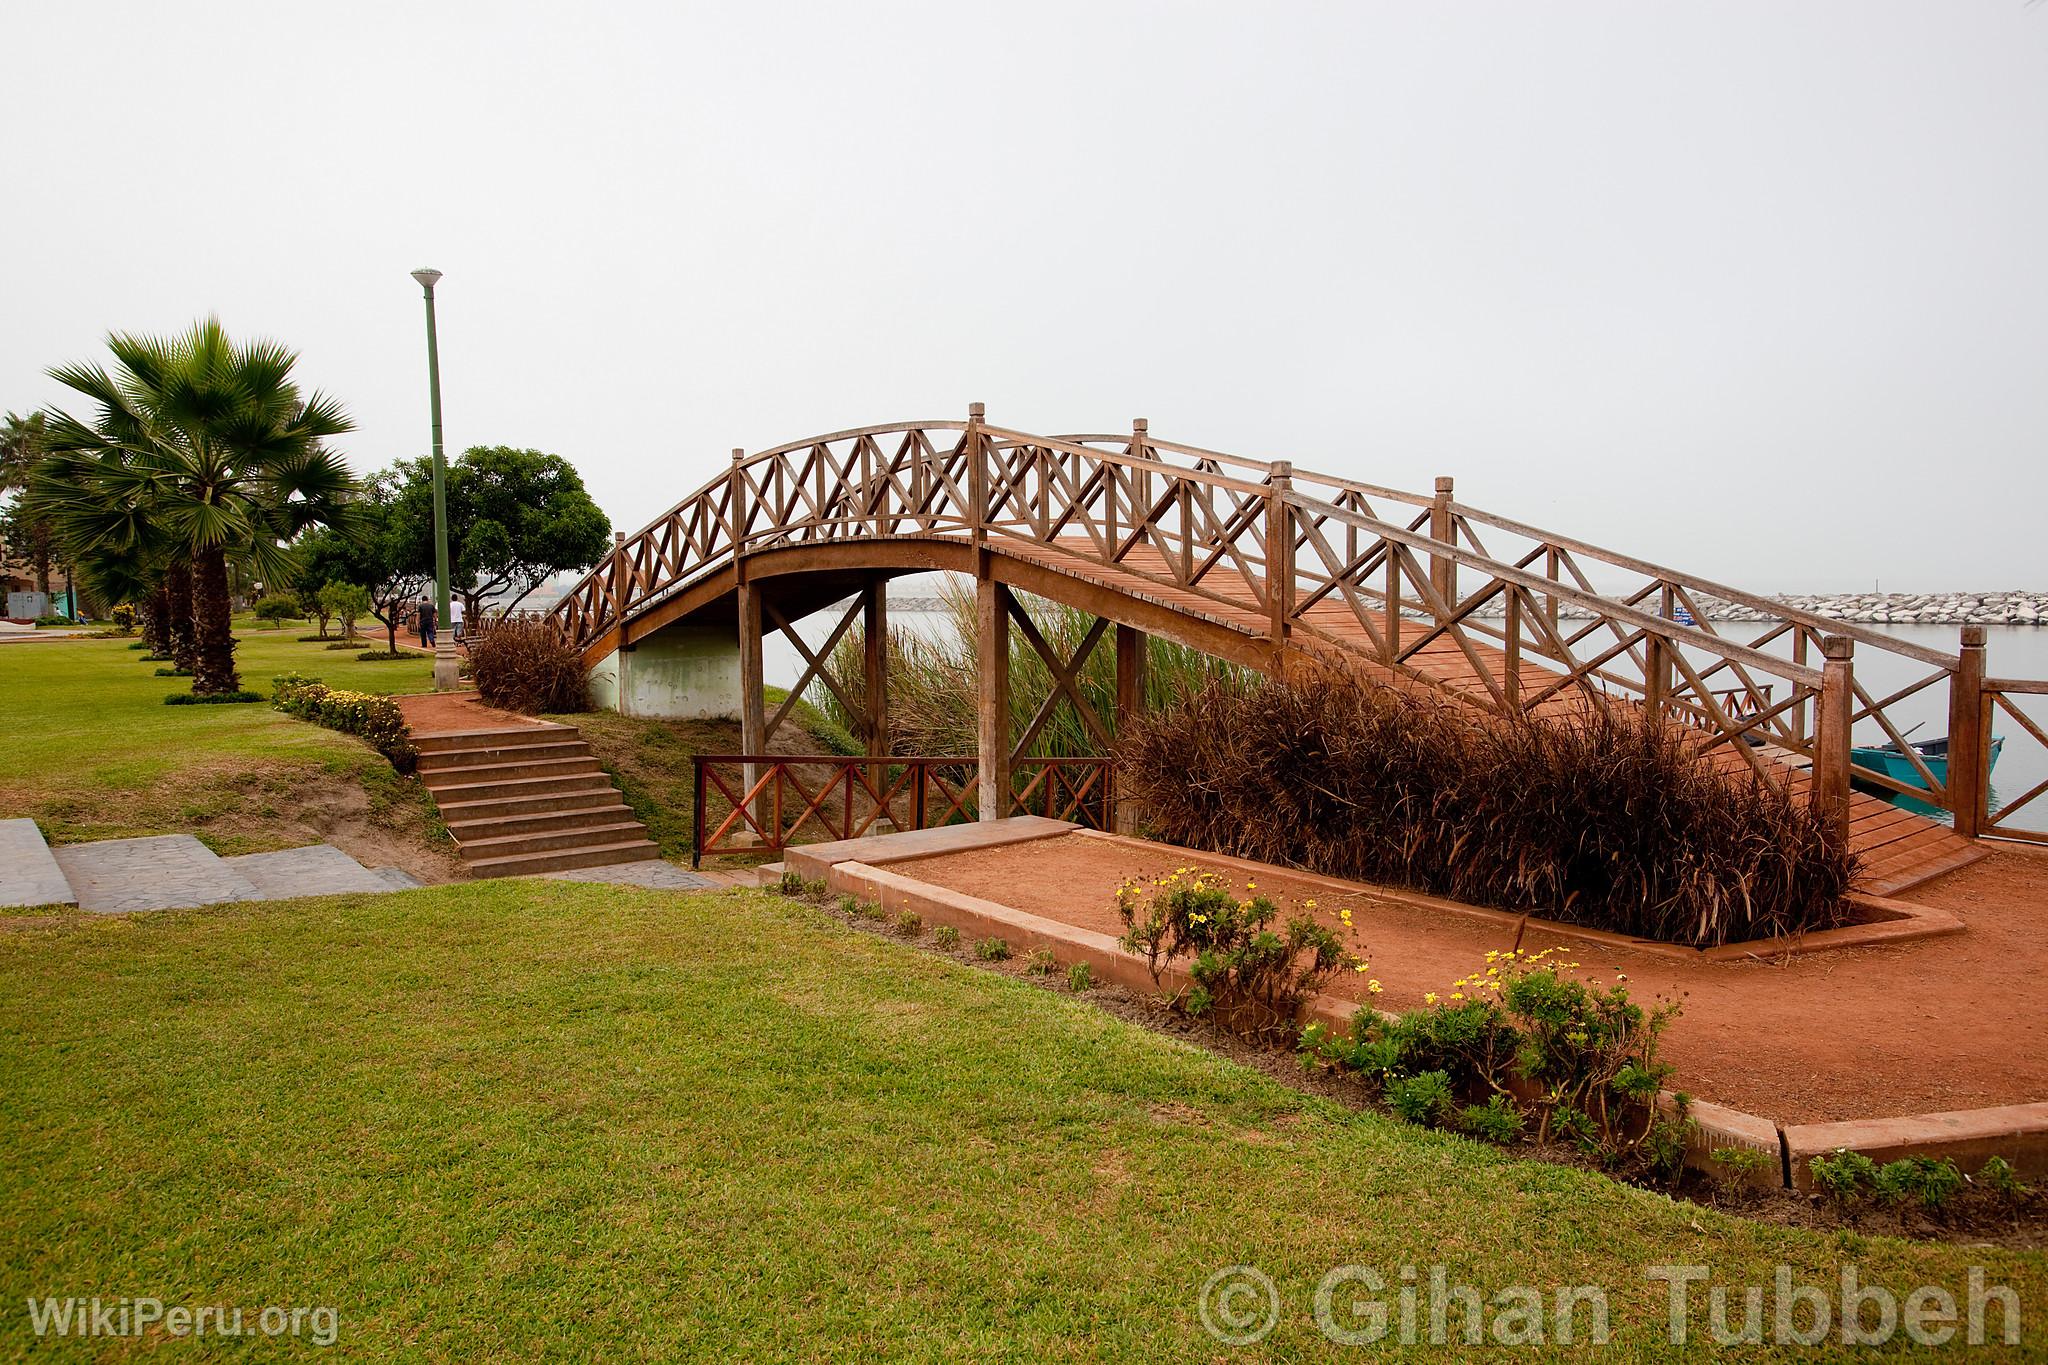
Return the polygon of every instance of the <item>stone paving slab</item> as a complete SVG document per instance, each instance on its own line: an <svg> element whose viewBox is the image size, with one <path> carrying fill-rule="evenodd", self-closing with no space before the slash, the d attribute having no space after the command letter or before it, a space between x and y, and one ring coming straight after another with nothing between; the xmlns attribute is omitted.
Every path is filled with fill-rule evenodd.
<svg viewBox="0 0 2048 1365"><path fill-rule="evenodd" d="M302 847L222 859L222 864L247 880L260 898L269 899L364 892L378 892L393 889L386 881L338 848L326 843Z"/></svg>
<svg viewBox="0 0 2048 1365"><path fill-rule="evenodd" d="M52 852L77 897L81 909L101 914L192 906L259 898L257 888L191 835L168 835L61 846Z"/></svg>
<svg viewBox="0 0 2048 1365"><path fill-rule="evenodd" d="M77 898L63 872L33 820L27 819L0 820L0 906L32 906L76 903Z"/></svg>
<svg viewBox="0 0 2048 1365"><path fill-rule="evenodd" d="M384 866L371 869L371 873L380 881L383 890L404 890L417 889L427 885L422 880L400 868L393 866Z"/></svg>
<svg viewBox="0 0 2048 1365"><path fill-rule="evenodd" d="M654 889L687 890L714 889L722 883L707 876L682 869L662 860L649 859L644 861L536 874L536 878L581 882L631 885Z"/></svg>

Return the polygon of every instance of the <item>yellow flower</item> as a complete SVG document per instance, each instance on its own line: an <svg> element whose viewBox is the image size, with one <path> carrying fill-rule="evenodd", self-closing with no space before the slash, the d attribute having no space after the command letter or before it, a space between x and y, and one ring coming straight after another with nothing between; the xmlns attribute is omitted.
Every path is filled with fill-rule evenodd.
<svg viewBox="0 0 2048 1365"><path fill-rule="evenodd" d="M1461 1000L1465 998L1462 992L1453 992L1450 997L1452 1000Z"/></svg>
<svg viewBox="0 0 2048 1365"><path fill-rule="evenodd" d="M1424 996L1424 1003L1428 1005L1434 1005L1438 1000L1438 995L1434 992L1426 992Z"/></svg>
<svg viewBox="0 0 2048 1365"><path fill-rule="evenodd" d="M1370 993L1376 995L1382 993L1382 985L1377 979L1368 981L1368 989Z"/></svg>

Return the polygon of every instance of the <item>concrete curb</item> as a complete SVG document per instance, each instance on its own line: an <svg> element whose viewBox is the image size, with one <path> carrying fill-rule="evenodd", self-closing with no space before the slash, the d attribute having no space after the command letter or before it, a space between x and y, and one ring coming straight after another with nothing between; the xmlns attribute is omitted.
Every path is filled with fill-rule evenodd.
<svg viewBox="0 0 2048 1365"><path fill-rule="evenodd" d="M1808 1163L1813 1157L1829 1155L1841 1149L1857 1151L1880 1164L1914 1154L1950 1158L1966 1173L1973 1173L1995 1155L2011 1163L2021 1179L2048 1177L2048 1103L2032 1103L1944 1113L1787 1126L1783 1130L1791 1188L1810 1191L1814 1185Z"/></svg>

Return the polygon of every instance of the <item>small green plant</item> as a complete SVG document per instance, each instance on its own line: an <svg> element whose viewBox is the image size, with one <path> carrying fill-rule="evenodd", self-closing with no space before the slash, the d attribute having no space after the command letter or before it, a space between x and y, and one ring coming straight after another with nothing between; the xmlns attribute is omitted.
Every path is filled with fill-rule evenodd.
<svg viewBox="0 0 2048 1365"><path fill-rule="evenodd" d="M205 705L259 703L267 699L260 694L252 691L241 690L228 692L206 693L174 693L165 698L165 705Z"/></svg>
<svg viewBox="0 0 2048 1365"><path fill-rule="evenodd" d="M1878 1171L1876 1164L1863 1154L1839 1148L1833 1156L1817 1156L1810 1159L1808 1166L1816 1186L1839 1205L1846 1205L1860 1198L1873 1187Z"/></svg>
<svg viewBox="0 0 2048 1365"><path fill-rule="evenodd" d="M948 924L937 926L934 931L934 940L939 948L949 951L957 949L960 942L960 934L957 927Z"/></svg>
<svg viewBox="0 0 2048 1365"><path fill-rule="evenodd" d="M784 869L781 874L776 888L780 894L790 897L801 897L805 891L805 883L800 873L791 869Z"/></svg>
<svg viewBox="0 0 2048 1365"><path fill-rule="evenodd" d="M149 643L145 640L140 640L131 643L126 647L131 650L144 650L149 648Z"/></svg>
<svg viewBox="0 0 2048 1365"><path fill-rule="evenodd" d="M917 911L905 909L898 914L895 925L896 933L908 938L914 938L921 934L923 927L922 917Z"/></svg>
<svg viewBox="0 0 2048 1365"><path fill-rule="evenodd" d="M1966 1182L1960 1170L1952 1160L1915 1155L1886 1164L1878 1169L1871 1183L1877 1198L1884 1203L1893 1205L1913 1198L1929 1213L1939 1213L1964 1187Z"/></svg>
<svg viewBox="0 0 2048 1365"><path fill-rule="evenodd" d="M1385 1097L1389 1107L1409 1122L1427 1126L1436 1126L1449 1118L1455 1107L1455 1098L1449 1076L1440 1069L1394 1079L1386 1086Z"/></svg>
<svg viewBox="0 0 2048 1365"><path fill-rule="evenodd" d="M417 659L419 655L403 650L370 650L357 653L357 661L370 662L387 662Z"/></svg>
<svg viewBox="0 0 2048 1365"><path fill-rule="evenodd" d="M1003 939L998 937L981 939L975 946L975 955L980 961L995 962L1009 960L1012 952L1010 945Z"/></svg>
<svg viewBox="0 0 2048 1365"><path fill-rule="evenodd" d="M154 675L160 677L191 677L190 670L174 668L160 668L154 669Z"/></svg>
<svg viewBox="0 0 2048 1365"><path fill-rule="evenodd" d="M1076 961L1069 965L1067 976L1067 985L1070 992L1077 994L1084 993L1092 988L1094 983L1091 964L1085 961Z"/></svg>
<svg viewBox="0 0 2048 1365"><path fill-rule="evenodd" d="M860 917L861 911L861 905L859 899L851 894L842 894L837 900L837 908L840 913L851 918ZM802 883L799 878L799 891ZM785 873L785 878L792 874Z"/></svg>
<svg viewBox="0 0 2048 1365"><path fill-rule="evenodd" d="M803 894L809 899L823 901L829 894L829 887L823 879L806 879L801 882Z"/></svg>
<svg viewBox="0 0 2048 1365"><path fill-rule="evenodd" d="M1196 1017L1218 1009L1229 1027L1248 1035L1295 1034L1302 1004L1342 967L1365 969L1330 928L1308 913L1297 914L1276 931L1277 907L1248 880L1243 898L1230 891L1217 873L1184 868L1147 882L1133 878L1116 890L1117 909L1126 928L1120 946L1143 955L1156 983L1167 963L1189 956L1190 986L1173 1004Z"/></svg>
<svg viewBox="0 0 2048 1365"><path fill-rule="evenodd" d="M1466 1134L1497 1145L1509 1145L1521 1137L1524 1126L1523 1116L1507 1096L1497 1093L1490 1096L1485 1104L1465 1105L1457 1114L1457 1128Z"/></svg>
<svg viewBox="0 0 2048 1365"><path fill-rule="evenodd" d="M1050 976L1058 970L1058 963L1051 949L1044 947L1033 949L1026 961L1026 971L1036 975Z"/></svg>
<svg viewBox="0 0 2048 1365"><path fill-rule="evenodd" d="M1724 1146L1713 1149L1710 1154L1713 1161L1724 1171L1730 1175L1745 1181L1752 1180L1777 1162L1775 1156L1760 1149L1747 1147Z"/></svg>
<svg viewBox="0 0 2048 1365"><path fill-rule="evenodd" d="M1979 1185L2009 1201L2016 1201L2029 1193L2029 1187L2019 1181L2011 1164L2001 1157L1993 1156L1985 1161L1973 1179Z"/></svg>

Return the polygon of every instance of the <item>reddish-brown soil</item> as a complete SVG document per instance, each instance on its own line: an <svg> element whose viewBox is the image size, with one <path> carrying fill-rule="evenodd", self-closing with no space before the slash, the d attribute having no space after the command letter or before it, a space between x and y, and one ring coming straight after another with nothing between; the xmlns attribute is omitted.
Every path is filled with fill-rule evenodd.
<svg viewBox="0 0 2048 1365"><path fill-rule="evenodd" d="M496 729L517 726L539 726L550 724L536 718L485 706L473 691L403 695L397 698L411 732L416 737L455 732Z"/></svg>
<svg viewBox="0 0 2048 1365"><path fill-rule="evenodd" d="M2004 850L1903 897L1948 909L1967 922L1965 933L1893 945L1835 950L1769 961L1688 963L1529 932L1522 947L1558 947L1586 979L1610 982L1624 973L1638 1000L1678 999L1683 1009L1667 1036L1666 1055L1679 1069L1672 1085L1693 1095L1786 1124L1916 1114L2048 1099L2048 856ZM893 872L1089 929L1121 933L1112 893L1121 880L1203 865L1200 855L1074 836L891 864ZM1350 896L1333 895L1276 869L1255 879L1284 912L1314 898L1317 915L1334 924L1340 906L1353 909L1354 945L1384 989L1374 1003L1393 1011L1420 1005L1427 990L1447 995L1452 981L1483 967L1486 950L1509 947L1513 935L1466 916L1389 902L1362 885ZM1366 976L1348 974L1331 992L1364 999Z"/></svg>

